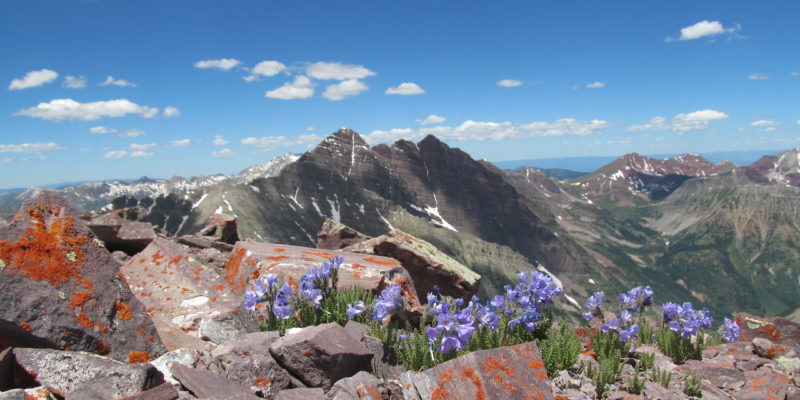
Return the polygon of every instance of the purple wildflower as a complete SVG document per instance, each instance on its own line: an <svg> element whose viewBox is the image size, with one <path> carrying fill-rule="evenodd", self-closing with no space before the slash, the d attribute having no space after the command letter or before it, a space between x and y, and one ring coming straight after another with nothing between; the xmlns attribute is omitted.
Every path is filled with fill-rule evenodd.
<svg viewBox="0 0 800 400"><path fill-rule="evenodd" d="M619 331L619 338L622 343L627 343L630 339L638 337L639 329L639 324L634 324L629 327Z"/></svg>
<svg viewBox="0 0 800 400"><path fill-rule="evenodd" d="M356 316L366 312L367 309L365 303L362 301L356 301L352 304L348 305L348 308L346 312L348 319L352 319Z"/></svg>
<svg viewBox="0 0 800 400"><path fill-rule="evenodd" d="M740 333L740 328L736 322L727 318L724 318L722 336L725 341L730 342L734 342L738 341Z"/></svg>
<svg viewBox="0 0 800 400"><path fill-rule="evenodd" d="M588 321L597 316L601 316L602 312L601 308L604 296L604 292L596 292L587 299L584 305L589 311L583 314L583 318Z"/></svg>
<svg viewBox="0 0 800 400"><path fill-rule="evenodd" d="M376 320L381 321L395 311L401 307L402 299L402 292L401 294L402 287L399 285L392 285L383 289L373 306L372 318Z"/></svg>

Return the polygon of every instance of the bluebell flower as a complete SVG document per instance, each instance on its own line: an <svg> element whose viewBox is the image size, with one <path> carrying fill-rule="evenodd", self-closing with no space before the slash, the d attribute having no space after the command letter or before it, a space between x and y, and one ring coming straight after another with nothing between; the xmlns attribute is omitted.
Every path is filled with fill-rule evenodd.
<svg viewBox="0 0 800 400"><path fill-rule="evenodd" d="M400 308L402 303L402 287L399 285L391 285L382 290L375 302L373 306L372 318L376 320L381 321L392 313Z"/></svg>
<svg viewBox="0 0 800 400"><path fill-rule="evenodd" d="M496 310L503 311L505 306L505 297L501 295L497 295L490 301L490 305Z"/></svg>
<svg viewBox="0 0 800 400"><path fill-rule="evenodd" d="M589 311L583 314L584 319L588 321L597 316L602 316L602 304L604 297L604 292L595 292L592 296L588 297L585 302L584 307Z"/></svg>
<svg viewBox="0 0 800 400"><path fill-rule="evenodd" d="M735 321L725 318L723 323L723 327L722 336L725 341L730 342L734 342L738 341L740 334L740 330L739 326Z"/></svg>
<svg viewBox="0 0 800 400"><path fill-rule="evenodd" d="M356 316L366 312L367 308L364 302L359 300L354 302L353 304L348 305L348 308L346 312L348 319L352 319Z"/></svg>
<svg viewBox="0 0 800 400"><path fill-rule="evenodd" d="M291 304L291 300L294 296L294 293L288 283L284 283L278 291L276 295L275 302L273 306L273 312L276 317L280 319L288 319L294 310Z"/></svg>
<svg viewBox="0 0 800 400"><path fill-rule="evenodd" d="M705 309L701 310L694 310L693 306L690 302L686 302L681 305L670 303L663 304L664 316L664 320L670 329L678 333L684 338L689 338L696 334L702 328L709 328L714 321L710 314L709 310Z"/></svg>
<svg viewBox="0 0 800 400"><path fill-rule="evenodd" d="M677 316L680 309L680 306L674 303L669 302L662 304L663 314L663 318L664 322L668 322L672 320Z"/></svg>
<svg viewBox="0 0 800 400"><path fill-rule="evenodd" d="M624 308L632 312L640 312L647 306L652 305L654 291L648 286L641 287L641 286L632 289L626 293L620 294L619 296Z"/></svg>
<svg viewBox="0 0 800 400"><path fill-rule="evenodd" d="M632 320L632 314L626 309L625 309L620 312L620 322L622 323L626 323Z"/></svg>
<svg viewBox="0 0 800 400"><path fill-rule="evenodd" d="M619 331L620 327L619 322L620 321L615 318L616 319L612 319L606 323L602 324L601 327L602 332L606 333L610 331Z"/></svg>
<svg viewBox="0 0 800 400"><path fill-rule="evenodd" d="M630 339L638 337L639 329L639 324L634 324L629 327L619 331L619 338L622 343L627 343Z"/></svg>
<svg viewBox="0 0 800 400"><path fill-rule="evenodd" d="M476 314L476 321L480 324L487 327L493 331L498 331L500 318L490 306L479 308Z"/></svg>
<svg viewBox="0 0 800 400"><path fill-rule="evenodd" d="M261 279L257 279L253 287L246 290L244 303L247 310L255 311L257 304L265 301L264 296L267 292L268 288Z"/></svg>

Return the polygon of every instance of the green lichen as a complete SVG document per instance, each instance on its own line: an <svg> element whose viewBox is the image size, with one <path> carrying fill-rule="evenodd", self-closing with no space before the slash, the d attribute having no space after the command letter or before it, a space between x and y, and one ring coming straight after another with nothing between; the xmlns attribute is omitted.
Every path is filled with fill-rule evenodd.
<svg viewBox="0 0 800 400"><path fill-rule="evenodd" d="M105 248L105 244L102 240L95 238L94 237L94 242L96 246L101 248Z"/></svg>
<svg viewBox="0 0 800 400"><path fill-rule="evenodd" d="M66 295L63 291L59 291L58 294L59 298L63 300L67 299L66 298Z"/></svg>
<svg viewBox="0 0 800 400"><path fill-rule="evenodd" d="M784 356L780 356L775 360L788 372L792 372L797 371L800 367L800 358L788 358Z"/></svg>
<svg viewBox="0 0 800 400"><path fill-rule="evenodd" d="M3 259L0 259L0 270L4 270L6 266L6 265Z"/></svg>
<svg viewBox="0 0 800 400"><path fill-rule="evenodd" d="M76 253L72 251L71 251L66 254L66 258L70 261L74 263L75 261L76 263L78 258Z"/></svg>

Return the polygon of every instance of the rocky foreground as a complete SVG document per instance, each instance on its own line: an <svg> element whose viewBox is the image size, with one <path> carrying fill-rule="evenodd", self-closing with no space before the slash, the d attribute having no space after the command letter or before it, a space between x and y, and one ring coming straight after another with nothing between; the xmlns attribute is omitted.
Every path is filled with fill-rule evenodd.
<svg viewBox="0 0 800 400"><path fill-rule="evenodd" d="M235 220L218 214L201 234L168 239L152 226L126 218L126 209L94 218L78 215L62 196L46 191L26 202L12 221L0 220L0 399L334 399L591 399L597 392L594 382L583 373L595 361L587 343L574 366L549 377L536 342L473 352L422 371L405 371L389 345L367 334L367 326L351 321L344 326L334 323L288 330L284 335L273 331L260 332L258 315L243 308L244 293L251 280L267 272L294 279L333 256L345 257L338 288L357 286L377 293L388 285L403 284L407 304L420 305L419 295L436 285L446 294L464 299L476 293L479 276L422 241L398 231L371 239L329 220L319 235L319 249L237 240ZM618 381L606 389L608 398L685 399L684 381L698 375L703 399L800 399L800 325L781 318L764 319L740 313L735 319L741 329L741 341L706 348L701 359L676 365L655 347L643 344L632 352ZM637 372L633 366L642 353L654 353L656 367L670 374L669 384L655 383L651 371ZM629 379L635 375L646 381L640 395L631 394Z"/></svg>

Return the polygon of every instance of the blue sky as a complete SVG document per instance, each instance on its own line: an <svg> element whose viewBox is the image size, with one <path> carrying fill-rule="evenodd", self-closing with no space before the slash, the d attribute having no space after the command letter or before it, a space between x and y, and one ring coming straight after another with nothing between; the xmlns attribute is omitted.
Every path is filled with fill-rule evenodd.
<svg viewBox="0 0 800 400"><path fill-rule="evenodd" d="M620 1L284 1L73 1L7 0L0 15L0 50L4 56L0 71L0 187L18 187L90 179L185 176L235 172L287 152L304 152L341 126L353 128L374 144L402 139L418 140L430 133L474 156L495 161L535 158L606 155L789 149L800 145L800 54L798 50L800 3L793 1L755 2L701 1L640 2Z"/></svg>

